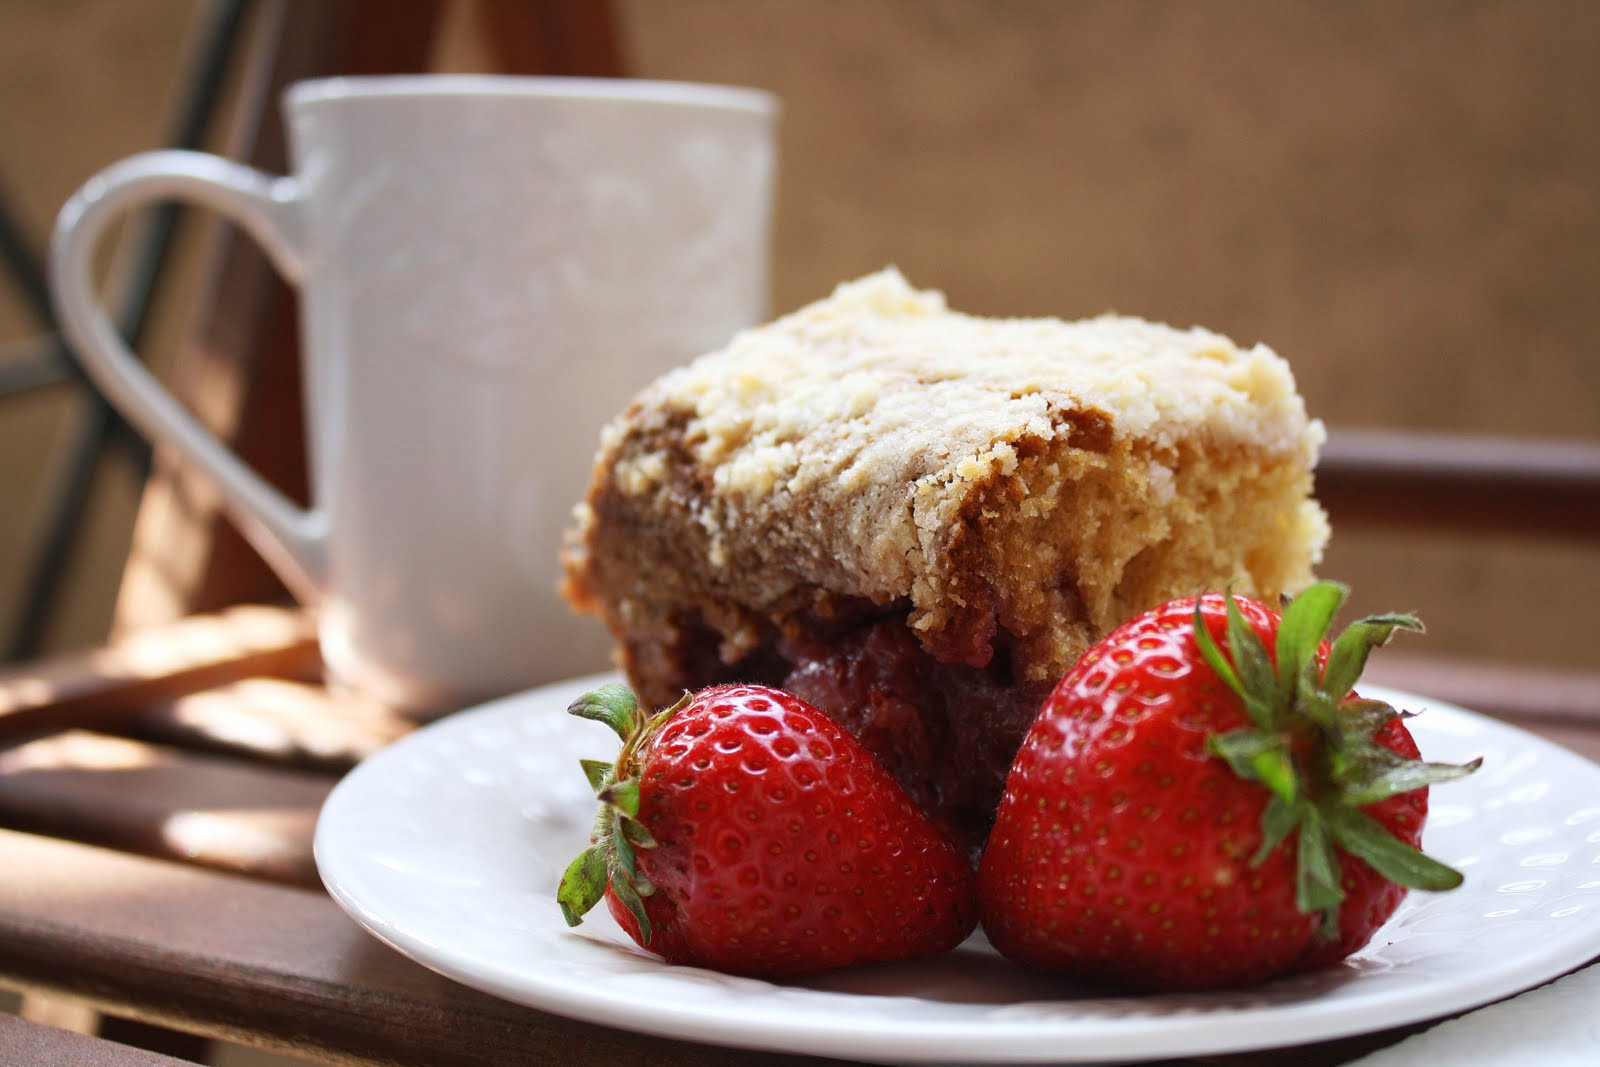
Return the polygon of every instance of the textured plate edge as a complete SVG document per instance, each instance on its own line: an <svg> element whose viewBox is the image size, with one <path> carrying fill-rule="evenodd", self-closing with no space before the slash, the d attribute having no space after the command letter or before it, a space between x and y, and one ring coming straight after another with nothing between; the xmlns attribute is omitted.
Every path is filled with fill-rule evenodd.
<svg viewBox="0 0 1600 1067"><path fill-rule="evenodd" d="M995 1047L1013 1035L976 1036L973 1023L926 1027L918 1033L843 1025L824 1035L797 1026L775 1033L758 1024L728 1019L723 1010L691 1015L666 1010L618 1017L617 1003L545 982L535 992L522 983L479 972L464 976L459 968L432 960L428 945L413 940L350 893L328 871L340 862L329 855L324 839L324 819L319 812L313 848L319 873L335 902L373 936L419 964L447 978L524 1007L590 1023L731 1048L843 1057L887 1063L1106 1063L1175 1055L1205 1055L1255 1051L1358 1035L1447 1018L1515 996L1564 975L1583 962L1573 955L1571 938L1562 939L1516 968L1513 977L1500 973L1450 985L1447 997L1424 985L1403 996L1404 1010L1387 1012L1369 1026L1349 1017L1360 1012L1363 1000L1330 1001L1320 1013L1314 1000L1294 1002L1293 1036L1271 1033L1285 1004L1147 1020L1142 1041L1129 1047L1126 1024L1101 1019L1028 1022L1023 1047ZM574 695L617 676L605 673L554 683L476 706L425 726L364 761L338 782L322 806L325 814L343 791L359 790L364 768L385 763L409 747L425 747L438 731L468 729L471 718L508 714L569 691ZM1424 712L1421 723L1430 715L1462 716L1477 729L1503 734L1598 778L1600 765L1554 742L1510 724L1442 700L1384 686L1362 687L1369 695ZM1600 950L1600 920L1592 920L1579 943L1591 957ZM1374 998L1394 1005L1393 995Z"/></svg>

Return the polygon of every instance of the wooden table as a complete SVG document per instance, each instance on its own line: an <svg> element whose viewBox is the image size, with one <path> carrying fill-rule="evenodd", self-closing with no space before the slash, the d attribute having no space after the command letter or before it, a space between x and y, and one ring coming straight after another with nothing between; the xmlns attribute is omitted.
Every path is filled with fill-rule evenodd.
<svg viewBox="0 0 1600 1067"><path fill-rule="evenodd" d="M182 1062L54 1025L96 1013L200 1036L188 1042L164 1034L164 1050L203 1058L203 1039L222 1039L311 1059L350 1063L463 1064L789 1064L834 1062L651 1039L563 1019L502 1001L436 975L372 939L322 892L311 857L311 838L319 805L343 771L410 728L384 711L329 696L316 682L319 666L310 625L297 611L243 608L140 634L117 647L0 674L0 986L25 994L28 1018L0 1015L0 1062L147 1064ZM1600 693L1590 675L1555 678L1533 692L1485 669L1472 676L1392 655L1377 679L1499 714L1600 761ZM1299 1048L1187 1061L1220 1064L1339 1064L1400 1040L1419 1026Z"/></svg>

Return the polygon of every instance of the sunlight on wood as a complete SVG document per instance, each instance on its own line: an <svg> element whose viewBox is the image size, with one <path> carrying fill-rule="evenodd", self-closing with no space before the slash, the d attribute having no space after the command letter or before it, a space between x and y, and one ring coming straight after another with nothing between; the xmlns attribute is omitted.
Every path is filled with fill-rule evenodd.
<svg viewBox="0 0 1600 1067"><path fill-rule="evenodd" d="M138 632L109 647L58 656L0 672L0 736L17 736L33 731L97 724L135 717L153 704L244 677L259 676L313 678L320 667L314 622L306 612L251 604Z"/></svg>
<svg viewBox="0 0 1600 1067"><path fill-rule="evenodd" d="M154 766L159 762L152 748L137 742L78 731L71 731L0 751L0 773L73 770L96 771L129 770Z"/></svg>
<svg viewBox="0 0 1600 1067"><path fill-rule="evenodd" d="M156 463L157 475L148 480L139 511L137 534L131 547L118 594L113 634L136 632L139 626L183 617L201 581L209 550L210 533L202 516L213 514L219 508L217 493L192 473L181 470L176 461L158 449Z"/></svg>
<svg viewBox="0 0 1600 1067"><path fill-rule="evenodd" d="M177 699L165 715L176 728L190 730L223 745L261 754L283 757L303 755L322 760L347 759L355 761L408 732L410 725L384 708L351 695L334 695L315 685L275 678L251 678Z"/></svg>
<svg viewBox="0 0 1600 1067"><path fill-rule="evenodd" d="M282 853L284 840L292 838L309 840L315 823L315 812L301 808L255 808L246 810L177 812L168 818L161 830L162 837L177 855L193 859L225 854L247 869L273 864Z"/></svg>
<svg viewBox="0 0 1600 1067"><path fill-rule="evenodd" d="M22 1018L58 1029L84 1034L95 1034L101 1015L92 1007L84 1003L40 996L30 996L23 1001L18 1012Z"/></svg>
<svg viewBox="0 0 1600 1067"><path fill-rule="evenodd" d="M275 609L246 606L230 610L222 615L194 618L169 627L135 632L107 651L104 658L114 660L138 673L155 674L168 673L210 660L272 647L297 640L308 634L308 623L305 617Z"/></svg>
<svg viewBox="0 0 1600 1067"><path fill-rule="evenodd" d="M21 707L45 703L54 698L58 688L50 679L32 674L24 674L10 679L0 680L0 715Z"/></svg>

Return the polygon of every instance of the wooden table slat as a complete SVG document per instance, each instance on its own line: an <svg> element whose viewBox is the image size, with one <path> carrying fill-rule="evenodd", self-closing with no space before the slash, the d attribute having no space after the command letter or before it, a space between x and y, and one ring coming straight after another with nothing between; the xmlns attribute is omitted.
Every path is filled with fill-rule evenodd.
<svg viewBox="0 0 1600 1067"><path fill-rule="evenodd" d="M332 693L319 684L274 677L244 677L156 704L126 722L119 731L139 738L182 747L225 754L266 763L331 772L344 772L368 755L415 728L416 723L391 710L345 693Z"/></svg>
<svg viewBox="0 0 1600 1067"><path fill-rule="evenodd" d="M70 1065L74 1067L191 1067L190 1062L108 1041L92 1036L31 1022L17 1016L0 1013L0 1063L19 1065Z"/></svg>
<svg viewBox="0 0 1600 1067"><path fill-rule="evenodd" d="M819 1067L842 1062L671 1041L572 1021L481 994L415 964L368 935L320 893L0 829L0 867L18 875L0 882L0 985L77 1000L120 1015L283 1053L360 1064L588 1064L635 1062L671 1067ZM1300 1047L1163 1063L1258 1067L1291 1061L1306 1067L1340 1065L1427 1027L1419 1025Z"/></svg>
<svg viewBox="0 0 1600 1067"><path fill-rule="evenodd" d="M124 721L154 703L245 677L260 676L304 678L316 673L320 663L313 623L306 612L252 604L213 615L193 616L173 624L139 631L107 647L62 655L0 671L0 739L81 726L99 726Z"/></svg>
<svg viewBox="0 0 1600 1067"><path fill-rule="evenodd" d="M242 763L215 756L83 731L72 731L0 749L0 826L102 845L145 855L160 856L310 887L320 886L311 849L316 814L336 778L289 768Z"/></svg>
<svg viewBox="0 0 1600 1067"><path fill-rule="evenodd" d="M0 829L0 869L13 873L0 881L0 985L83 1000L105 1011L288 1054L372 1064L573 1064L635 1062L662 1065L797 1067L838 1061L771 1055L653 1038L574 1022L478 993L414 964L365 933L322 893Z"/></svg>

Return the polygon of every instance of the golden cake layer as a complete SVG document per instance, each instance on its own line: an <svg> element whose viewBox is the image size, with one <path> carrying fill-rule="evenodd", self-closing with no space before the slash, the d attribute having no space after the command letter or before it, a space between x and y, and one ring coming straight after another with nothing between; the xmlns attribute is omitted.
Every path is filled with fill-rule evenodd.
<svg viewBox="0 0 1600 1067"><path fill-rule="evenodd" d="M757 329L657 380L604 430L591 484L567 541L565 592L574 607L602 618L619 641L621 665L643 700L662 706L685 690L732 677L779 683L838 638L886 620L905 627L932 665L985 673L992 685L1036 694L1060 676L1090 643L1135 612L1179 595L1220 588L1271 598L1309 583L1329 529L1310 492L1322 427L1308 417L1286 362L1262 345L1244 349L1215 333L1111 315L1082 321L980 318L951 311L940 293L916 290L892 269L840 286L830 297Z"/></svg>

